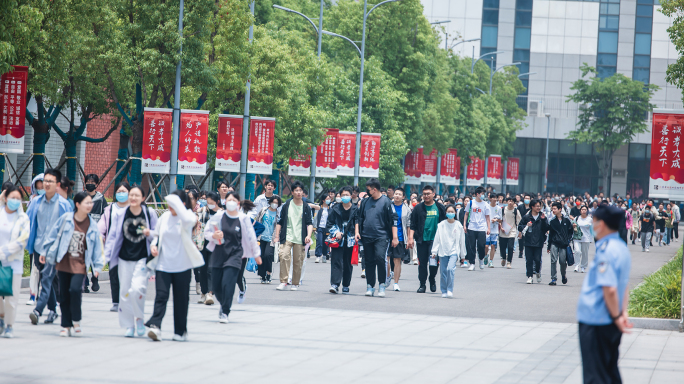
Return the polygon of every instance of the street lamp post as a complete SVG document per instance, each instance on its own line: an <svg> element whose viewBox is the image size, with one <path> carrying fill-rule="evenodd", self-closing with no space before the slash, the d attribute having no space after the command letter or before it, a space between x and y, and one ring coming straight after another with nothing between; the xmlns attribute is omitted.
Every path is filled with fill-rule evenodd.
<svg viewBox="0 0 684 384"><path fill-rule="evenodd" d="M458 45L464 43L477 41L481 40L480 38L476 38L474 39L464 40L456 43L450 47L448 48L451 49L452 49Z"/></svg>
<svg viewBox="0 0 684 384"><path fill-rule="evenodd" d="M169 187L171 193L177 189L177 165L179 142L180 118L180 100L181 78L181 69L182 61L180 57L176 69L176 74L174 94L173 122L172 139L172 145L170 167L170 171L171 181ZM179 21L178 31L182 39L183 33L183 22L184 0L180 0ZM179 53L182 53L182 44L179 49Z"/></svg>
<svg viewBox="0 0 684 384"><path fill-rule="evenodd" d="M545 117L547 118L547 135L546 144L545 165L544 179L543 192L546 193L547 191L548 169L548 163L549 145L550 123L550 118L551 114L549 113L545 113Z"/></svg>
<svg viewBox="0 0 684 384"><path fill-rule="evenodd" d="M473 57L471 63L471 74L474 73L474 67L477 62L481 60L485 57L491 55L496 55L501 53L505 53L503 51L499 51L487 53L480 56L479 56L476 61L474 54L474 45L473 48Z"/></svg>
<svg viewBox="0 0 684 384"><path fill-rule="evenodd" d="M442 21L432 22L429 24L434 25L450 23L452 21L450 20L444 20ZM448 34L445 30L445 50L448 50Z"/></svg>
<svg viewBox="0 0 684 384"><path fill-rule="evenodd" d="M248 156L249 134L249 126L250 114L249 114L251 91L251 73L249 73L247 83L246 81L245 101L243 121L242 144L241 160L240 165L240 173L239 194L242 198L246 198L245 194ZM249 28L248 38L251 45L253 39L253 22ZM254 9L255 3L253 0L250 4L250 11L254 16Z"/></svg>
<svg viewBox="0 0 684 384"><path fill-rule="evenodd" d="M377 4L370 11L366 12L367 6L367 0L364 0L364 12L362 34L361 61L359 91L358 108L357 120L356 141L354 176L354 185L358 187L359 177L359 167L361 139L361 129L362 107L363 90L364 68L365 49L366 31L366 24L368 15L378 7L384 4L401 0L387 0Z"/></svg>

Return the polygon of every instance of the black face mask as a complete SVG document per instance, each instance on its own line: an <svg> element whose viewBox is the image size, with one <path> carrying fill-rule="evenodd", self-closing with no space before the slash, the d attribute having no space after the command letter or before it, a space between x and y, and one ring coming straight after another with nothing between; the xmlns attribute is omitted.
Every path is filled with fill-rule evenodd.
<svg viewBox="0 0 684 384"><path fill-rule="evenodd" d="M88 192L92 192L98 187L96 186L98 185L89 183L90 184L86 184L85 187Z"/></svg>

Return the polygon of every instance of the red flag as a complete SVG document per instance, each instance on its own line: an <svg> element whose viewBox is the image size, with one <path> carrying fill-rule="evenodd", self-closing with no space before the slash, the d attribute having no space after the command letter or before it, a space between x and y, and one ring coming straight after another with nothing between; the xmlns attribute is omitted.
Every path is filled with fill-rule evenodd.
<svg viewBox="0 0 684 384"><path fill-rule="evenodd" d="M142 173L157 173L168 174L170 170L170 165L172 133L173 122L172 124L173 109L144 108L144 115L143 140L142 161Z"/></svg>
<svg viewBox="0 0 684 384"><path fill-rule="evenodd" d="M311 155L299 155L294 158L290 158L289 160L288 175L295 176L310 176Z"/></svg>
<svg viewBox="0 0 684 384"><path fill-rule="evenodd" d="M422 149L420 147L417 151L408 153L405 158L404 166L405 180L405 184L409 184L418 185L421 183L421 179L423 166L422 156L423 158Z"/></svg>
<svg viewBox="0 0 684 384"><path fill-rule="evenodd" d="M428 155L423 149L423 165L421 179L422 182L432 183L436 183L437 163L437 151L433 149Z"/></svg>
<svg viewBox="0 0 684 384"><path fill-rule="evenodd" d="M518 185L519 175L519 158L513 158L509 157L507 161L506 182L507 185Z"/></svg>
<svg viewBox="0 0 684 384"><path fill-rule="evenodd" d="M484 161L480 159L470 156L471 162L467 168L467 186L479 186L483 184L484 180Z"/></svg>
<svg viewBox="0 0 684 384"><path fill-rule="evenodd" d="M266 174L271 175L272 171L274 147L274 138L275 118L261 117L251 117L250 122L250 128L249 147L247 172L255 174Z"/></svg>
<svg viewBox="0 0 684 384"><path fill-rule="evenodd" d="M354 176L355 157L356 145L356 133L348 131L339 131L338 136L339 144L339 148L337 166L337 176Z"/></svg>
<svg viewBox="0 0 684 384"><path fill-rule="evenodd" d="M331 178L337 178L337 162L339 155L338 143L339 129L328 128L325 141L317 147L316 170L316 177Z"/></svg>
<svg viewBox="0 0 684 384"><path fill-rule="evenodd" d="M181 110L180 121L178 159L178 174L187 175L206 175L208 138L209 111L193 110Z"/></svg>
<svg viewBox="0 0 684 384"><path fill-rule="evenodd" d="M649 190L648 197L653 198L663 198L671 200L684 200L684 170L682 170L681 155L680 151L682 135L682 126L684 126L684 114L671 110L653 110L652 133Z"/></svg>
<svg viewBox="0 0 684 384"><path fill-rule="evenodd" d="M218 130L216 150L216 171L231 172L239 172L241 159L242 145L242 138L243 116L237 115L230 115L220 114L218 120Z"/></svg>
<svg viewBox="0 0 684 384"><path fill-rule="evenodd" d="M501 184L503 176L503 170L502 163L500 155L492 155L488 158L487 181L488 184Z"/></svg>
<svg viewBox="0 0 684 384"><path fill-rule="evenodd" d="M378 133L362 133L361 138L361 149L359 163L359 177L379 177L379 163L380 151L381 135Z"/></svg>
<svg viewBox="0 0 684 384"><path fill-rule="evenodd" d="M28 67L24 66L13 66L13 71L1 75L0 81L0 152L9 153L24 153L25 118L27 86L28 71Z"/></svg>
<svg viewBox="0 0 684 384"><path fill-rule="evenodd" d="M457 149L449 149L449 152L442 155L442 160L440 177L440 181L446 185L454 185L452 186L460 185L460 159L457 155Z"/></svg>

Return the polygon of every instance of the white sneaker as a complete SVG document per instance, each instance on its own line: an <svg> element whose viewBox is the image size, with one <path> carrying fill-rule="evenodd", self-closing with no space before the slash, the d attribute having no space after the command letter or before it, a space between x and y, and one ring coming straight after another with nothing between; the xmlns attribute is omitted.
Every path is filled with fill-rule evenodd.
<svg viewBox="0 0 684 384"><path fill-rule="evenodd" d="M440 296L443 298L447 298L447 294L445 293L444 293Z"/></svg>
<svg viewBox="0 0 684 384"><path fill-rule="evenodd" d="M647 247L646 252L650 252L650 248L649 250Z"/></svg>
<svg viewBox="0 0 684 384"><path fill-rule="evenodd" d="M585 273L586 272L586 268L581 268L581 273Z"/></svg>
<svg viewBox="0 0 684 384"><path fill-rule="evenodd" d="M374 288L369 285L367 285L367 290L365 294L365 296L374 296L374 292L375 292Z"/></svg>
<svg viewBox="0 0 684 384"><path fill-rule="evenodd" d="M219 317L219 323L225 324L229 322L228 317L228 315L221 313Z"/></svg>
<svg viewBox="0 0 684 384"><path fill-rule="evenodd" d="M196 293L199 295L201 295L201 287L199 282L197 282L196 285Z"/></svg>
<svg viewBox="0 0 684 384"><path fill-rule="evenodd" d="M317 257L315 261L315 263L320 263L321 262L321 258L319 257Z"/></svg>
<svg viewBox="0 0 684 384"><path fill-rule="evenodd" d="M453 292L449 291L447 291L447 297L449 298L453 298Z"/></svg>
<svg viewBox="0 0 684 384"><path fill-rule="evenodd" d="M490 260L488 266L490 268L494 268L493 262L494 261Z"/></svg>
<svg viewBox="0 0 684 384"><path fill-rule="evenodd" d="M293 291L297 291L299 287L299 285L293 285L290 290Z"/></svg>
<svg viewBox="0 0 684 384"><path fill-rule="evenodd" d="M475 266L473 263L468 269L468 271L474 271L475 267Z"/></svg>
<svg viewBox="0 0 684 384"><path fill-rule="evenodd" d="M183 336L175 334L174 335L172 339L174 341L178 341L182 342L187 341L187 332L182 335Z"/></svg>
<svg viewBox="0 0 684 384"><path fill-rule="evenodd" d="M148 337L153 340L156 341L161 341L162 339L161 329L154 327L150 327L148 333Z"/></svg>
<svg viewBox="0 0 684 384"><path fill-rule="evenodd" d="M276 289L280 291L284 290L287 286L287 284L285 283L280 283L277 287Z"/></svg>
<svg viewBox="0 0 684 384"><path fill-rule="evenodd" d="M205 302L203 303L206 305L213 305L215 301L214 295L210 294L212 293L207 293Z"/></svg>
<svg viewBox="0 0 684 384"><path fill-rule="evenodd" d="M578 272L576 273L580 272L579 267L580 269L579 264L574 268L574 272Z"/></svg>
<svg viewBox="0 0 684 384"><path fill-rule="evenodd" d="M413 261L413 265L418 265L419 263L417 259Z"/></svg>
<svg viewBox="0 0 684 384"><path fill-rule="evenodd" d="M468 261L464 261L464 262L461 266L461 268L468 268L469 266L469 265Z"/></svg>
<svg viewBox="0 0 684 384"><path fill-rule="evenodd" d="M363 278L367 277L365 275L365 268L363 271L362 269L361 276L359 277Z"/></svg>
<svg viewBox="0 0 684 384"><path fill-rule="evenodd" d="M33 306L35 305L35 299L29 299L26 303L26 305Z"/></svg>
<svg viewBox="0 0 684 384"><path fill-rule="evenodd" d="M246 291L240 291L239 294L237 302L238 304L242 304L244 302L245 298Z"/></svg>
<svg viewBox="0 0 684 384"><path fill-rule="evenodd" d="M197 303L200 304L204 304L206 300L206 295L202 294L200 298Z"/></svg>
<svg viewBox="0 0 684 384"><path fill-rule="evenodd" d="M538 273L537 276L537 283L541 283L542 278L541 277L541 273Z"/></svg>
<svg viewBox="0 0 684 384"><path fill-rule="evenodd" d="M394 291L400 291L400 289L399 285L395 283L394 286Z"/></svg>
<svg viewBox="0 0 684 384"><path fill-rule="evenodd" d="M481 270L484 269L484 262L483 260L479 260L479 267Z"/></svg>
<svg viewBox="0 0 684 384"><path fill-rule="evenodd" d="M512 269L511 263L509 262L507 262L506 267L508 269Z"/></svg>
<svg viewBox="0 0 684 384"><path fill-rule="evenodd" d="M527 284L531 284L533 283L533 279L532 277L528 277L527 282Z"/></svg>

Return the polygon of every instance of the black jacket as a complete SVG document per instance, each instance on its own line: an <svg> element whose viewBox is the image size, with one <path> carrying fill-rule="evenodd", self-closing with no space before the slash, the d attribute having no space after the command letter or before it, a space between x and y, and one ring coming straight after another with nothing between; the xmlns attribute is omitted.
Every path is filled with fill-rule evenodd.
<svg viewBox="0 0 684 384"><path fill-rule="evenodd" d="M288 214L289 206L292 201L292 197L282 206L280 214L280 219L277 224L281 226L279 237L279 241L282 245L286 242L287 232ZM309 225L313 226L311 209L307 203L303 201L302 212L302 242L308 235L308 229L307 229Z"/></svg>
<svg viewBox="0 0 684 384"><path fill-rule="evenodd" d="M423 243L423 234L426 217L427 213L425 203L421 202L414 208L411 214L410 219L410 229L414 231L414 235L413 238L416 243ZM437 207L439 216L438 218L438 222L441 222L446 219L446 208L441 204L435 201Z"/></svg>
<svg viewBox="0 0 684 384"><path fill-rule="evenodd" d="M547 248L549 250L552 244L559 248L564 249L569 245L572 240L572 236L574 231L572 224L568 218L563 215L560 221L554 216L551 220L549 224L549 240Z"/></svg>
<svg viewBox="0 0 684 384"><path fill-rule="evenodd" d="M381 200L386 199L385 205L380 218L383 224L384 228L388 235L388 240L392 241L393 235L392 228L397 226L397 215L392 208L393 202L386 196L382 195L378 201L378 204ZM365 220L365 206L373 197L369 197L362 200L358 211L356 224L359 224L359 234L363 235L363 227Z"/></svg>
<svg viewBox="0 0 684 384"><path fill-rule="evenodd" d="M334 204L330 209L329 208L327 222L326 220L325 237L329 236L332 226L335 225L341 230L343 226L343 222L342 215L344 208L342 203L338 204ZM353 235L355 234L355 226L358 212L359 208L355 204L351 204L349 220L348 225L345 231L344 236Z"/></svg>
<svg viewBox="0 0 684 384"><path fill-rule="evenodd" d="M550 228L546 217L541 212L535 221L530 212L524 215L518 225L519 233L522 233L528 222L532 222L532 226L528 229L523 238L524 240L525 246L534 247L543 247L546 239L546 234Z"/></svg>

